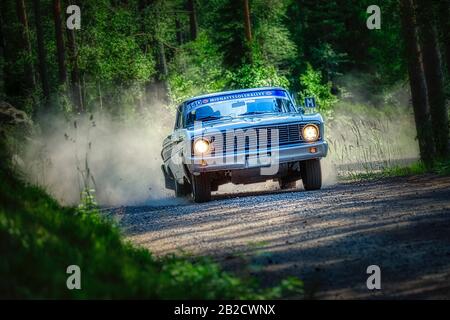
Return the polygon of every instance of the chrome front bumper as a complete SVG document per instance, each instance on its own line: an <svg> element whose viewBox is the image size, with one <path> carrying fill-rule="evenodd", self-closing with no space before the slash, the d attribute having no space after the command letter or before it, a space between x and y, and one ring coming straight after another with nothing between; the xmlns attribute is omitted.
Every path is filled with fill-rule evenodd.
<svg viewBox="0 0 450 320"><path fill-rule="evenodd" d="M328 150L328 144L324 141L320 141L313 143L301 143L293 145L281 146L278 148L278 152L272 152L272 157L267 157L268 159L259 158L257 154L267 154L267 150L250 150L245 152L243 151L236 153L232 156L223 155L219 156L209 157L208 156L198 157L193 156L184 158L184 162L191 174L206 172L243 169L249 168L268 167L278 162L278 164L292 162L321 158L326 157ZM316 152L312 153L310 148L315 148Z"/></svg>

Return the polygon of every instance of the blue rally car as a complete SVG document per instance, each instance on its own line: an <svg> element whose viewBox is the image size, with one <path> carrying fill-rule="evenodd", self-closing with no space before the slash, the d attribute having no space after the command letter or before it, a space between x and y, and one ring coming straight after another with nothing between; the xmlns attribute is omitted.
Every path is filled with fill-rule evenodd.
<svg viewBox="0 0 450 320"><path fill-rule="evenodd" d="M246 184L274 180L278 181L281 189L294 188L297 180L301 179L306 190L320 189L322 184L320 158L327 156L328 147L324 139L324 125L322 116L318 113L306 114L303 108L296 105L293 99L286 89L275 87L267 87L215 93L191 98L178 105L174 131L164 140L161 154L163 161L162 169L165 179L166 188L174 190L177 197L192 195L195 202L205 202L211 200L211 191L217 191L219 186L230 182L234 184Z"/></svg>

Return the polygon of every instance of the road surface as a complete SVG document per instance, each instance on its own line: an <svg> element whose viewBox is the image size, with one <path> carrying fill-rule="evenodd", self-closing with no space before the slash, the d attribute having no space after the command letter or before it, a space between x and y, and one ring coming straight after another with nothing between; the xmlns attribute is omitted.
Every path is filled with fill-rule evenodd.
<svg viewBox="0 0 450 320"><path fill-rule="evenodd" d="M318 191L309 192L299 191L266 191L214 196L212 202L204 204L194 204L187 201L177 205L162 206L124 207L115 209L112 213L129 239L159 255L175 252L180 252L212 256L227 269L240 275L253 275L260 279L264 285L270 285L288 276L297 276L305 282L305 298L321 299L386 298L423 298L450 299L450 178L427 175L365 182L343 183ZM381 290L368 290L366 284L368 276L366 270L371 264L381 267Z"/></svg>

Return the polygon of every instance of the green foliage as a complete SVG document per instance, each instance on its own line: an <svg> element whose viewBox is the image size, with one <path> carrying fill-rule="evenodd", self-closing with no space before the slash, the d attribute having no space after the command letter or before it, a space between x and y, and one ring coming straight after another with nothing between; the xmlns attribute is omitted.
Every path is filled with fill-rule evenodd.
<svg viewBox="0 0 450 320"><path fill-rule="evenodd" d="M290 38L290 33L285 27L278 25L263 24L259 28L255 30L256 34L255 37L257 42L260 46L259 48L265 61L285 70L286 71L290 69L289 64L295 59L297 50L295 45Z"/></svg>
<svg viewBox="0 0 450 320"><path fill-rule="evenodd" d="M114 83L124 85L137 82L148 81L155 71L154 67L155 63L152 57L141 50L137 35L139 32L139 22L133 8L118 7L112 11L110 1L102 0L103 1L87 2L83 7L83 25L84 29L80 34L79 62L81 71L92 78L109 83Z"/></svg>
<svg viewBox="0 0 450 320"><path fill-rule="evenodd" d="M276 68L271 65L265 65L262 63L257 63L255 64L246 64L232 74L230 84L230 88L250 88L255 87L274 86L278 86L286 88L290 87L289 86L289 80L284 76L280 75Z"/></svg>
<svg viewBox="0 0 450 320"><path fill-rule="evenodd" d="M283 73L291 71L291 65L295 60L297 56L297 47L292 39L291 33L284 22L288 14L288 6L291 1L281 0L255 0L251 2L251 15L254 39L253 51L257 50L258 58L263 64L269 64L274 65L277 69Z"/></svg>
<svg viewBox="0 0 450 320"><path fill-rule="evenodd" d="M445 159L443 160L439 160L435 161L434 165L432 170L436 173L440 175L450 175L450 159Z"/></svg>
<svg viewBox="0 0 450 320"><path fill-rule="evenodd" d="M245 42L242 6L242 1L212 0L205 0L199 2L199 12L206 13L199 16L200 21L212 42L223 55L223 64L228 69L238 68L249 56L249 48Z"/></svg>
<svg viewBox="0 0 450 320"><path fill-rule="evenodd" d="M375 76L377 80L376 86L371 89L371 93L376 94L381 90L405 79L406 74L405 63L403 57L403 41L401 37L398 1L391 0L381 1L363 0L359 1L347 0L318 1L300 0L291 2L288 9L289 15L285 22L297 47L298 57L292 77L297 78L305 72L308 63L312 65L314 69L322 72L325 82L338 80L339 76L351 72L367 73ZM382 28L378 30L367 30L366 21L369 15L366 11L369 5L379 5L382 9Z"/></svg>
<svg viewBox="0 0 450 320"><path fill-rule="evenodd" d="M370 180L386 178L419 175L428 174L435 174L443 176L447 176L450 175L450 162L449 158L444 160L439 160L435 161L431 167L427 167L422 161L418 161L411 164L407 166L399 166L387 167L382 170L378 172L374 172L358 173L347 176L344 180Z"/></svg>
<svg viewBox="0 0 450 320"><path fill-rule="evenodd" d="M318 105L319 110L326 111L332 108L333 104L337 102L337 98L331 92L331 83L323 84L321 72L319 71L315 71L308 63L306 72L300 77L300 83L303 89L299 94L302 100L306 97L315 97Z"/></svg>
<svg viewBox="0 0 450 320"><path fill-rule="evenodd" d="M134 3L126 7L114 7L109 0L83 2L81 9L83 13L83 27L80 32L76 32L78 45L78 61L81 73L88 81L84 83L84 99L87 110L95 110L105 106L111 112L117 114L125 114L136 105L136 98L141 95L142 87L151 80L156 71L156 64L151 52L142 50L143 37L137 8Z"/></svg>
<svg viewBox="0 0 450 320"><path fill-rule="evenodd" d="M80 204L78 206L77 211L82 215L99 213L98 206L98 205L95 198L95 190L93 189L86 189L82 191Z"/></svg>
<svg viewBox="0 0 450 320"><path fill-rule="evenodd" d="M386 178L407 176L424 174L428 172L425 165L421 162L418 162L408 166L399 166L387 167L380 171L375 171L360 173L351 173L342 180L358 181L362 181L382 179Z"/></svg>
<svg viewBox="0 0 450 320"><path fill-rule="evenodd" d="M168 80L170 91L169 93L172 101L176 104L178 104L187 98L204 93L219 91L225 88L229 76L222 64L222 56L216 47L207 36L207 34L202 32L195 41L190 42L180 47L169 67L170 72Z"/></svg>
<svg viewBox="0 0 450 320"><path fill-rule="evenodd" d="M349 10L364 10L366 9L352 4L347 6L345 2L338 3L337 1L316 1L303 0L299 1L292 1L289 6L289 17L285 22L292 34L292 38L297 46L299 52L294 73L294 78L298 78L306 69L308 63L321 72L325 77L325 81L330 81L333 76L343 73L345 65L348 50L360 44L358 43L346 43L348 36L352 31L351 19L349 17Z"/></svg>
<svg viewBox="0 0 450 320"><path fill-rule="evenodd" d="M356 3L352 0L330 1L250 0L250 12L253 40L248 44L245 38L242 1L214 0L196 0L196 7L200 34L194 42L189 35L189 16L186 10L186 1L178 0L137 1L87 0L80 3L82 14L82 29L75 32L78 62L82 84L82 93L87 111L106 109L115 115L127 118L139 112L153 83L167 82L162 85L169 90L168 96L173 104L193 95L232 88L267 85L288 86L296 91L306 90L297 79L309 76L308 64L321 73L324 89L331 82L334 88L341 75L355 71L373 75L373 85L382 91L405 79L406 75L399 21L397 1L391 0L381 2L365 0ZM36 34L33 24L34 15L27 2L32 53L23 52L17 35L20 29L13 2L4 5L3 30L6 42L5 53L0 59L8 78L0 94L21 109L34 112L44 104L38 80L36 88L25 88L23 78L26 63L32 62L37 73ZM49 75L53 105L66 112L72 112L74 108L70 105L69 85L61 90L57 77L56 47L53 16L42 14ZM383 5L382 30L368 31L365 24L367 18L366 7L371 4ZM46 0L42 2L43 13L51 9L52 1ZM162 59L166 61L170 71L167 76ZM66 59L70 78L71 62ZM378 91L371 88L370 93Z"/></svg>
<svg viewBox="0 0 450 320"><path fill-rule="evenodd" d="M341 71L341 65L349 60L347 58L347 53L340 53L335 50L330 44L324 43L318 47L311 50L314 60L318 62L318 66L320 66L320 70L326 75L325 80L330 81L338 76L342 75ZM307 66L307 71L308 73L309 64Z"/></svg>
<svg viewBox="0 0 450 320"><path fill-rule="evenodd" d="M218 62L216 54L197 62L197 66L209 66L209 59L216 66L222 66L221 76L223 80L220 84L220 90L234 88L243 88L267 86L276 86L289 87L290 83L286 76L292 68L292 63L295 59L297 50L289 31L283 22L287 11L289 1L258 0L251 2L251 15L253 35L252 43L246 43L244 36L242 3L219 0L200 2L201 11L208 13L201 17L205 30L204 36L208 39L210 47L214 47L216 52L221 54ZM203 72L207 78L207 72Z"/></svg>
<svg viewBox="0 0 450 320"><path fill-rule="evenodd" d="M404 52L403 41L399 23L400 19L397 1L381 1L378 5L382 8L382 28L378 30L373 30L367 40L367 51L368 55L367 62L370 71L372 71L377 80L376 87L379 91L391 87L400 81L404 81L407 77L406 62L404 58ZM366 0L366 3L372 4L371 0ZM365 17L361 17L362 22L365 22Z"/></svg>
<svg viewBox="0 0 450 320"><path fill-rule="evenodd" d="M9 171L2 169L0 173L0 271L2 277L0 284L0 298L81 299L137 298L164 299L269 299L291 296L299 296L302 292L302 283L297 279L286 279L276 287L262 289L253 281L240 279L221 270L217 264L205 258L195 260L171 256L156 259L147 249L138 249L123 241L118 228L102 218L98 212L91 193L86 197L78 210L60 207L55 201L38 188L26 185L16 179ZM66 286L66 268L70 265L78 265L81 269L81 290L68 290Z"/></svg>

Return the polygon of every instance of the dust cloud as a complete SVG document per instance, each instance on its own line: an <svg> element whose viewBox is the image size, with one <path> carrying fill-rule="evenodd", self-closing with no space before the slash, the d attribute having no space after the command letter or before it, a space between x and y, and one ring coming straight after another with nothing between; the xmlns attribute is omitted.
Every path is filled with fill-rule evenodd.
<svg viewBox="0 0 450 320"><path fill-rule="evenodd" d="M64 205L74 205L79 203L81 191L88 187L95 190L95 195L98 203L104 206L110 206L155 203L173 202L172 193L165 189L160 167L162 163L160 154L163 138L172 131L174 115L165 105L152 106L151 113L134 120L123 121L101 113L90 114L69 120L61 117L47 117L40 121L41 127L48 126L48 128L33 136L26 145L20 166L25 176L29 181L42 187Z"/></svg>
<svg viewBox="0 0 450 320"><path fill-rule="evenodd" d="M412 107L410 103L410 92L404 85L399 85L380 96L370 96L366 91L353 88L351 92L346 92L344 97L335 106L332 114L325 115L326 126L325 135L329 145L329 156L322 162L325 166L325 171L329 172L332 183L333 177L346 176L358 173L367 173L376 172L390 167L407 165L419 159L419 151ZM351 87L351 83L355 82L355 76L347 80L346 88Z"/></svg>

